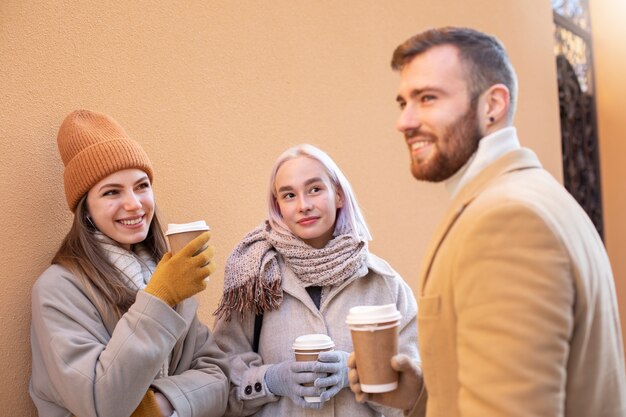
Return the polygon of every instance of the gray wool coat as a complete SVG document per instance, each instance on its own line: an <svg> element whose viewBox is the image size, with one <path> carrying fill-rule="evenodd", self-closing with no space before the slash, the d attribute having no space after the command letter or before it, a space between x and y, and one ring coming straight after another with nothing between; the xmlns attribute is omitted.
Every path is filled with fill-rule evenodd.
<svg viewBox="0 0 626 417"><path fill-rule="evenodd" d="M38 279L32 290L32 322L31 326L32 372L29 391L41 417L68 417L72 415L83 417L127 417L132 413L150 387L162 392L173 405L179 417L217 417L222 415L226 407L228 391L227 366L224 354L220 351L207 327L199 321L196 314L197 302L192 298L185 300L174 309L159 299L143 291L138 292L135 302L119 321L104 319L95 306L80 280L59 265L51 265ZM154 379L170 353L169 376Z"/></svg>
<svg viewBox="0 0 626 417"><path fill-rule="evenodd" d="M229 358L231 386L226 416L324 416L403 416L401 411L373 404L358 404L349 388L345 388L319 410L300 408L287 397L275 397L268 389L264 380L265 371L272 365L293 358L292 342L300 335L314 333L330 335L335 344L335 349L351 353L353 349L350 332L345 320L350 308L359 305L372 305L395 304L402 315L399 331L399 351L419 361L416 324L417 308L415 298L410 288L398 273L383 260L369 253L367 274L361 277L353 276L338 286L324 287L319 310L315 305L310 296L289 267L279 258L282 274L283 301L278 309L264 314L258 354L252 351L254 315L249 313L242 322L239 313L232 314L231 320L217 319L214 330L215 340Z"/></svg>

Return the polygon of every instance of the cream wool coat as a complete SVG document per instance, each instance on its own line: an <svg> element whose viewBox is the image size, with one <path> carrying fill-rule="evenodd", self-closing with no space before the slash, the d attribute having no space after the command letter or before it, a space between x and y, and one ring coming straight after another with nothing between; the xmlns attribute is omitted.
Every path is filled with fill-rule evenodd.
<svg viewBox="0 0 626 417"><path fill-rule="evenodd" d="M612 273L605 249L593 225L582 209L560 184L543 169L532 150L518 149L502 156L461 189L444 218L429 248L420 274L418 303L420 311L418 323L425 384L428 392L427 417L626 417L626 379L622 340Z"/></svg>
<svg viewBox="0 0 626 417"><path fill-rule="evenodd" d="M33 288L31 336L32 358L32 375L30 383L30 394L41 417L127 417L132 413L151 386L164 394L175 408L179 417L220 417L226 408L228 392L227 366L224 354L217 347L206 325L200 323L196 315L197 303L193 298L187 299L173 309L159 299L143 291L138 292L135 302L119 321L103 318L88 296L80 280L59 265L51 265L39 278ZM155 379L167 356L171 352L169 376Z"/></svg>
<svg viewBox="0 0 626 417"><path fill-rule="evenodd" d="M365 277L353 277L323 293L319 310L293 273L279 258L283 278L282 282L283 300L278 310L268 312L264 316L259 346L259 354L252 352L254 315L248 314L243 322L238 313L234 314L229 322L217 320L214 330L216 342L229 355L231 390L227 416L246 416L250 415L271 417L284 416L356 417L379 416L384 413L386 417L402 416L402 411L371 404L358 404L348 386L343 389L319 410L299 408L287 397L275 397L266 387L264 378L267 367L294 357L292 343L300 335L312 333L327 334L334 340L335 348L349 353L353 351L351 336L345 320L350 308L359 305L372 305L395 304L402 315L399 331L399 350L415 360L420 360L417 349L416 304L412 291L399 275L383 260L369 253L368 258L369 271Z"/></svg>

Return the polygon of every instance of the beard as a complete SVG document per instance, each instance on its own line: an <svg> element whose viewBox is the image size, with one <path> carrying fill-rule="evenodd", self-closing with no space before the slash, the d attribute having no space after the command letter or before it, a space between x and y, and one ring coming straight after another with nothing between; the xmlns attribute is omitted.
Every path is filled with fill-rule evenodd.
<svg viewBox="0 0 626 417"><path fill-rule="evenodd" d="M413 176L420 181L439 182L446 180L456 173L469 159L477 149L479 142L483 135L477 119L477 102L471 101L469 109L446 129L441 137L425 132L416 132L415 134L432 140L434 148L432 156L426 160L421 162L412 158L411 169Z"/></svg>

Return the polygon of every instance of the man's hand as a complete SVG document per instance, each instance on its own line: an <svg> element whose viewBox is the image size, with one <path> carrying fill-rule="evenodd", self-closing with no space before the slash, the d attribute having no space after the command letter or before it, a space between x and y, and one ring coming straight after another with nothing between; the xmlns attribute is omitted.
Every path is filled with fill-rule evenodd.
<svg viewBox="0 0 626 417"><path fill-rule="evenodd" d="M384 393L366 393L361 390L354 352L349 356L348 363L349 372L348 376L350 388L354 393L357 401L361 403L368 401L374 402L383 405L404 410L410 410L415 406L416 402L423 390L423 381L421 368L405 354L398 354L391 359L391 365L393 369L399 372L399 377L398 386L396 390Z"/></svg>

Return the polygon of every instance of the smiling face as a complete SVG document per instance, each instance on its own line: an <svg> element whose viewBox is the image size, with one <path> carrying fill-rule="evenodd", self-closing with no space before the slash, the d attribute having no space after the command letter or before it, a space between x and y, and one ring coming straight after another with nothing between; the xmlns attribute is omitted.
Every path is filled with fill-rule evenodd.
<svg viewBox="0 0 626 417"><path fill-rule="evenodd" d="M101 232L127 249L130 249L131 245L141 242L146 239L154 213L154 198L150 181L146 173L138 169L125 169L107 176L90 189L87 195L87 206L91 220Z"/></svg>
<svg viewBox="0 0 626 417"><path fill-rule="evenodd" d="M462 167L476 150L483 133L480 128L477 113L478 100L471 100L465 68L459 58L457 47L449 45L443 45L434 47L416 56L401 69L400 76L400 84L397 98L401 111L396 127L404 135L411 158L411 170L416 179L436 182L448 179Z"/></svg>
<svg viewBox="0 0 626 417"><path fill-rule="evenodd" d="M342 198L335 190L328 175L320 162L304 156L300 156L284 162L277 171L274 186L276 193L276 199L284 222L293 234L314 248L323 248L331 240L334 230L338 210L343 204Z"/></svg>

